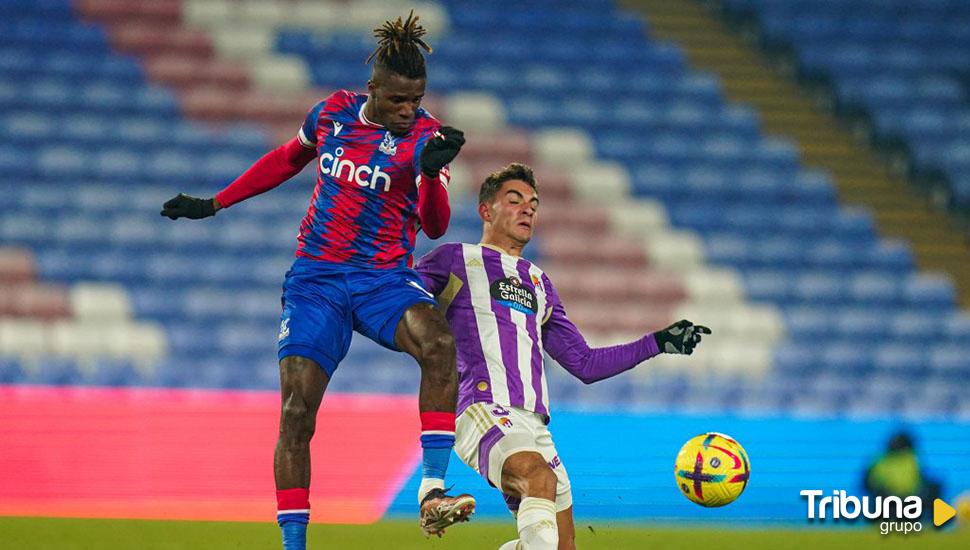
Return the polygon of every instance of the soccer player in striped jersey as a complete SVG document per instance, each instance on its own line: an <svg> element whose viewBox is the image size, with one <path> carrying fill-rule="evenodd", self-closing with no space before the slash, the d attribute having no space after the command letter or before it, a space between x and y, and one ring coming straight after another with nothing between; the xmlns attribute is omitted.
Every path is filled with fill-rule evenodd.
<svg viewBox="0 0 970 550"><path fill-rule="evenodd" d="M703 335L712 333L709 328L685 320L626 344L592 350L574 324L570 321L548 275L520 255L535 231L539 199L535 177L530 167L514 163L488 176L480 188L478 212L483 222L483 236L480 244L443 244L419 260L416 267L428 289L436 296L456 336L459 387L456 453L492 485L499 488L516 517L520 538L503 545L501 549L575 549L570 483L547 426L549 419L549 397L543 365L543 351L584 382L589 383L615 376L660 353L691 354Z"/></svg>
<svg viewBox="0 0 970 550"><path fill-rule="evenodd" d="M455 521L465 521L476 506L471 495L448 496L444 490L444 477L454 441L457 382L454 341L446 321L410 266L416 234L420 227L432 239L445 233L450 217L447 190L448 166L465 142L461 131L443 126L419 105L425 93L426 71L422 50L432 51L422 38L425 33L413 13L405 20L388 21L374 32L380 44L367 61L375 60L366 95L340 90L311 108L297 137L266 155L211 200L180 195L165 203L162 216L199 219L276 187L316 160L317 182L299 232L295 261L284 280L278 350L282 398L281 422L274 463L279 520L285 550L304 550L309 517L310 441L315 429L316 415L329 380L348 350L354 330L392 350L410 353L421 366L419 405L422 430L423 476L418 495L422 528L429 534L439 534Z"/></svg>

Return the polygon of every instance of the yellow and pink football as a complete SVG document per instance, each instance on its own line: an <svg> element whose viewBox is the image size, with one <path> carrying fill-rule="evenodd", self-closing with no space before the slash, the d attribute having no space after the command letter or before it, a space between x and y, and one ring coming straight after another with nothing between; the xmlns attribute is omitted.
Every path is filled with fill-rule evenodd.
<svg viewBox="0 0 970 550"><path fill-rule="evenodd" d="M680 491L691 501L706 507L720 507L735 501L745 489L750 475L750 463L746 452L738 442L727 435L715 432L710 432L695 436L685 443L677 455L675 466L675 478Z"/></svg>

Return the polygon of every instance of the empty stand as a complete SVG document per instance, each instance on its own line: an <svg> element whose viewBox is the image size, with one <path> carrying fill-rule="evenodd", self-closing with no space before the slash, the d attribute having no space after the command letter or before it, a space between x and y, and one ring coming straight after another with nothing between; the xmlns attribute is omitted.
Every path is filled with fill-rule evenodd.
<svg viewBox="0 0 970 550"><path fill-rule="evenodd" d="M569 314L595 343L622 340L685 316L715 328L708 345L692 358L663 356L626 376L587 388L551 366L550 389L557 401L694 410L705 407L849 414L877 411L968 413L970 400L950 389L970 379L970 319L955 306L955 287L948 278L916 270L908 244L882 236L869 210L840 205L829 174L804 167L801 150L787 140L767 135L756 109L727 101L720 78L691 68L680 46L653 38L652 25L604 0L556 2L556 10L449 0L418 10L433 30L429 72L432 112L468 132L468 142L454 168L452 225L444 241L476 242L482 233L475 208L477 186L484 176L512 160L536 166L542 200L538 237L528 251L560 289ZM283 137L291 138L308 108L329 89L366 83L369 28L400 4L364 3L337 27L332 16L343 3L176 1L155 2L77 1L4 3L0 49L0 130L0 188L13 203L0 223L0 273L0 382L274 388L280 283L293 255L294 235L313 189L310 172L210 220L172 222L157 215L161 203L178 191L211 196ZM358 337L334 381L336 390L414 392L418 376L413 360ZM940 79L915 83L912 96L957 106L961 92ZM909 122L914 129L933 127L933 112ZM418 256L437 244L421 240ZM234 24L253 32L228 33Z"/></svg>

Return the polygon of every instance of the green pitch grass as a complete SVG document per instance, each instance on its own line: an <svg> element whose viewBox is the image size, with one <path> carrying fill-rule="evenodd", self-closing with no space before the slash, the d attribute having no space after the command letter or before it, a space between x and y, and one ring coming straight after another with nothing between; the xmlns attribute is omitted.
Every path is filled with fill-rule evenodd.
<svg viewBox="0 0 970 550"><path fill-rule="evenodd" d="M633 549L693 550L699 548L715 548L719 550L786 549L845 549L849 550L906 548L961 549L970 548L970 529L935 532L932 527L920 534L883 536L873 531L821 529L809 526L798 530L700 527L640 527L599 521L578 523L577 544L580 549L626 550ZM276 524L26 518L0 518L0 549L77 550L273 549L279 548L279 533ZM496 550L499 545L515 536L513 523L474 523L457 526L440 539L425 539L419 532L415 521L384 521L374 525L362 526L311 525L309 548L313 549L368 550L391 549L395 550L424 549Z"/></svg>

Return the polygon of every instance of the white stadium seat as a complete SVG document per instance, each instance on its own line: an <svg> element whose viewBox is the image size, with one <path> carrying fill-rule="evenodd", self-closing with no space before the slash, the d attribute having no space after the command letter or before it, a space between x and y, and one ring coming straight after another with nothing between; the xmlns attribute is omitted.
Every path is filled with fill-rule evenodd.
<svg viewBox="0 0 970 550"><path fill-rule="evenodd" d="M72 308L76 317L82 320L106 321L123 320L130 318L132 309L127 291L121 285L95 284L86 283L76 285L70 290Z"/></svg>
<svg viewBox="0 0 970 550"><path fill-rule="evenodd" d="M474 93L456 93L449 96L446 100L445 109L448 115L448 123L457 127L469 133L473 132L494 131L507 125L505 109L501 102L492 94Z"/></svg>

